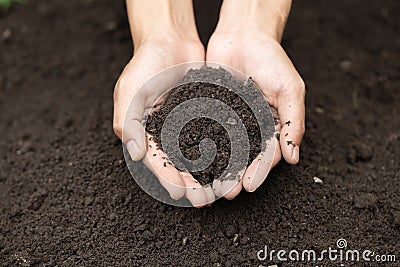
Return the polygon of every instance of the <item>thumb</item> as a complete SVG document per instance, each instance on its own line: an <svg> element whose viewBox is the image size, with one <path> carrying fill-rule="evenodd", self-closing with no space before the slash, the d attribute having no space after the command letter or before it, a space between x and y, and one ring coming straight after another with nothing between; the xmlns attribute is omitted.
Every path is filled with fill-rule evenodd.
<svg viewBox="0 0 400 267"><path fill-rule="evenodd" d="M132 159L136 161L143 159L146 153L145 136L145 130L142 123L145 107L146 98L144 94L133 90L128 90L119 80L115 88L114 100L114 117L113 126L115 134L123 141Z"/></svg>

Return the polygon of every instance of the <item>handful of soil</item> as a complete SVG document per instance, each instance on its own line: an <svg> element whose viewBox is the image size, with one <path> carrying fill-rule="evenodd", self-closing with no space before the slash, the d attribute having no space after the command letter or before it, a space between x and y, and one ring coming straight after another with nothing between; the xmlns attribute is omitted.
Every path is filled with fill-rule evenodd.
<svg viewBox="0 0 400 267"><path fill-rule="evenodd" d="M232 153L231 149L244 149L231 142L227 129L238 127L238 122L230 117L224 118L224 124L210 118L200 116L192 119L181 128L179 136L179 149L186 161L177 163L173 158L164 148L161 139L162 128L169 114L179 105L191 99L205 98L216 99L230 107L236 114L247 132L248 146L247 166L241 166L246 168L265 147L265 139L273 137L274 123L268 104L264 99L258 89L250 78L243 82L236 79L228 72L221 68L217 69L209 67L204 67L197 70L189 70L179 85L172 89L161 107L148 116L145 130L152 135L158 147L166 152L174 165L179 170L188 170L200 184L205 185L216 179L240 179L240 173L235 173L224 178L220 177L228 166ZM214 142L216 151L215 158L209 166L202 170L192 171L191 162L197 160L201 155L200 142L205 139L210 139ZM185 112L190 113L195 113L196 106L188 106Z"/></svg>

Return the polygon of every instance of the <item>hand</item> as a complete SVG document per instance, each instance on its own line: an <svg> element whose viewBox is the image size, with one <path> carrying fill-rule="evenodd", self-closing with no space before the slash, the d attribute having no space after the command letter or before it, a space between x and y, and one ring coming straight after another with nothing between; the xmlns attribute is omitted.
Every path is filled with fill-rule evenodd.
<svg viewBox="0 0 400 267"><path fill-rule="evenodd" d="M206 57L207 61L221 63L237 69L252 78L260 89L266 100L270 105L276 121L276 131L280 133L280 139L274 138L276 152L272 164L273 168L280 160L282 155L289 164L296 164L299 159L299 148L305 129L305 108L304 104L305 86L303 81L283 49L279 42L281 34L272 34L268 27L258 27L256 23L243 23L236 26L234 20L227 19L219 24L208 45ZM249 192L255 191L260 186L267 176L270 168L260 165L257 171L257 158L248 168L240 182L231 189L229 193L222 191L221 195L225 194L226 199L233 199L240 192L243 186Z"/></svg>
<svg viewBox="0 0 400 267"><path fill-rule="evenodd" d="M156 145L149 134L145 132L142 123L146 111L151 109L157 98L169 89L168 82L174 83L174 77L165 77L171 79L164 83L157 83L149 88L139 90L145 81L160 71L175 65L186 62L204 60L204 48L200 43L175 39L171 42L168 42L164 39L159 41L151 41L144 43L136 49L135 55L125 68L118 81L115 87L114 96L114 128L115 132L126 145L132 159L136 161L143 159L145 165L156 175L160 182L170 194L173 199L178 199L185 196L191 201L194 206L202 206L211 202L214 200L214 195L205 192L203 188L199 185L189 173L180 172L171 165L164 166L164 160L161 158L167 156L160 150L156 150ZM208 197L212 195L212 199Z"/></svg>
<svg viewBox="0 0 400 267"><path fill-rule="evenodd" d="M166 81L153 84L144 90L140 89L146 81L157 73L169 67L186 62L197 61L205 61L205 52L195 30L194 21L187 10L191 8L191 1L170 1L158 0L158 4L153 5L141 0L126 1L130 15L135 46L134 56L127 65L116 84L114 94L114 116L113 127L116 134L126 145L131 158L136 161L143 159L144 164L156 175L162 185L169 193L173 199L179 199L185 196L194 206L201 207L214 201L214 195L210 189L206 190L188 173L179 172L171 165L164 166L164 160L161 158L166 156L161 150L157 150L154 141L150 140L150 136L146 133L142 124L146 111L152 108L156 100L169 88L168 83L173 84L174 77L165 77ZM165 19L161 13L173 9L176 17L180 17L184 25L178 27L172 19ZM144 15L145 12L154 12L155 7L160 9L158 15L150 14ZM160 27L152 28L152 24L157 24L156 19L166 20L159 22ZM133 27L140 24L143 28ZM133 16L134 11L139 14ZM166 17L173 14L165 14Z"/></svg>

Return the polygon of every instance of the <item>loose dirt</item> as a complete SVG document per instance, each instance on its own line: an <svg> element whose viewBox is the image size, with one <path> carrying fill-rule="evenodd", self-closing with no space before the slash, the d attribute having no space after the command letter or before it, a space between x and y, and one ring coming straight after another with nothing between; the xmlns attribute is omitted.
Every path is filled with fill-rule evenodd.
<svg viewBox="0 0 400 267"><path fill-rule="evenodd" d="M14 5L8 13L0 15L0 266L246 266L273 265L257 260L257 252L267 246L271 249L315 249L319 251L334 247L337 239L346 238L349 247L399 255L400 223L400 79L398 0L381 0L295 1L283 40L283 45L307 84L306 134L302 143L300 163L294 167L282 162L273 170L264 184L254 193L242 193L233 201L219 200L212 207L198 210L167 206L154 200L137 186L124 163L121 144L112 132L113 87L121 71L132 56L132 44L123 4L119 1L54 0L50 1L29 1L24 5ZM206 42L218 16L218 1L195 1L202 41ZM315 183L313 177L319 177L324 183ZM281 266L295 266L287 262ZM299 262L296 266L308 266Z"/></svg>

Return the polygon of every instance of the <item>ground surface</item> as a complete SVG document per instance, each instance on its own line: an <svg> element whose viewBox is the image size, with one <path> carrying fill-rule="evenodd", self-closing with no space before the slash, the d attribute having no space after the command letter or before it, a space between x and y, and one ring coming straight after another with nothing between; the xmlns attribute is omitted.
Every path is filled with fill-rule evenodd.
<svg viewBox="0 0 400 267"><path fill-rule="evenodd" d="M234 201L219 201L210 208L200 210L170 207L157 202L140 190L131 177L124 163L120 142L114 137L112 129L112 88L121 70L130 58L132 48L123 5L120 1L60 1L32 1L15 7L0 17L0 266L153 266L256 266L268 263L258 261L256 253L266 245L273 249L314 249L319 251L335 245L337 238L345 238L352 249L370 249L380 253L395 254L400 260L400 92L399 19L400 2L396 0L352 1L295 1L284 41L284 45L307 83L307 131L301 150L301 163L293 167L281 162L257 192L251 194L243 193ZM202 38L206 40L216 18L206 18L210 10L216 15L216 9L199 9ZM313 176L323 179L323 184L314 183Z"/></svg>

